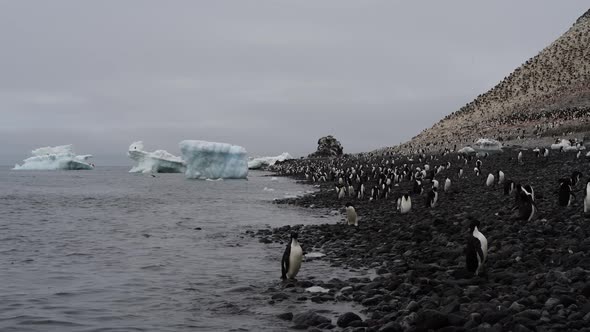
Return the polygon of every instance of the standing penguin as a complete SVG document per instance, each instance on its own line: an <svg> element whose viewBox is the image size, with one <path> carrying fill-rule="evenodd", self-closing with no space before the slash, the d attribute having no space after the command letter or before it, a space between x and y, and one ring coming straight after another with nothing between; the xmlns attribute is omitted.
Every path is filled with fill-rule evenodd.
<svg viewBox="0 0 590 332"><path fill-rule="evenodd" d="M584 213L588 213L588 212L590 209L590 180L588 180L586 187L584 191Z"/></svg>
<svg viewBox="0 0 590 332"><path fill-rule="evenodd" d="M493 174L490 173L487 178L486 182L486 186L490 187L490 186L494 185L494 179L495 179Z"/></svg>
<svg viewBox="0 0 590 332"><path fill-rule="evenodd" d="M346 209L347 221L348 225L351 225L358 226L358 219L357 214L354 207L351 203L348 203L345 205Z"/></svg>
<svg viewBox="0 0 590 332"><path fill-rule="evenodd" d="M480 224L479 221L474 219L470 223L469 229L470 233L467 242L467 247L465 251L466 255L466 266L467 270L473 273L478 276L483 269L487 256L488 241L484 235L480 232L478 228Z"/></svg>
<svg viewBox="0 0 590 332"><path fill-rule="evenodd" d="M300 269L302 261L303 255L303 251L300 245L297 240L298 234L294 232L291 235L291 241L287 246L285 250L283 255L281 264L282 274L282 279L294 279Z"/></svg>
<svg viewBox="0 0 590 332"><path fill-rule="evenodd" d="M498 184L501 185L504 183L505 178L505 174L500 169L497 173L498 179Z"/></svg>
<svg viewBox="0 0 590 332"><path fill-rule="evenodd" d="M460 178L463 176L463 168L459 168L457 175L459 179Z"/></svg>
<svg viewBox="0 0 590 332"><path fill-rule="evenodd" d="M560 206L570 206L571 202L572 196L576 197L575 196L572 190L571 180L566 178L567 179L560 179L559 181L560 185L558 195L558 201Z"/></svg>
<svg viewBox="0 0 590 332"><path fill-rule="evenodd" d="M537 209L534 200L534 193L529 185L530 191L529 191L524 187L519 187L516 194L518 198L517 202L519 210L519 219L529 221L533 219Z"/></svg>
<svg viewBox="0 0 590 332"><path fill-rule="evenodd" d="M504 195L511 195L514 191L516 187L514 181L510 180L507 180L504 184Z"/></svg>
<svg viewBox="0 0 590 332"><path fill-rule="evenodd" d="M523 156L522 151L519 151L517 159L518 159L518 163L521 164L523 164Z"/></svg>
<svg viewBox="0 0 590 332"><path fill-rule="evenodd" d="M411 210L412 204L410 195L408 193L404 193L403 196L398 199L398 203L399 209L401 214L405 214L409 212Z"/></svg>
<svg viewBox="0 0 590 332"><path fill-rule="evenodd" d="M451 184L451 180L447 177L444 184L444 192L448 192L450 190Z"/></svg>
<svg viewBox="0 0 590 332"><path fill-rule="evenodd" d="M580 180L582 173L581 172L576 170L577 171L573 171L571 177L571 184L574 188Z"/></svg>
<svg viewBox="0 0 590 332"><path fill-rule="evenodd" d="M432 181L432 187L438 189L439 187L439 181L434 179Z"/></svg>
<svg viewBox="0 0 590 332"><path fill-rule="evenodd" d="M429 192L426 200L427 204L425 205L431 206L429 207L434 208L436 205L438 198L438 196L437 187L433 187L431 191Z"/></svg>

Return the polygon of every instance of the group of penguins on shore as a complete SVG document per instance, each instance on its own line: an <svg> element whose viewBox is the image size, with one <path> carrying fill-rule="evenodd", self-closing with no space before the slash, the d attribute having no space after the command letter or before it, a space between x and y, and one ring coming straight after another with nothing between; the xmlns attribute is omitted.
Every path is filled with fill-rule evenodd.
<svg viewBox="0 0 590 332"><path fill-rule="evenodd" d="M372 179L378 182L371 190L368 200L372 201L388 198L393 192L393 187L397 187L403 181L413 182L412 192L406 192L395 197L396 209L402 214L408 214L412 208L412 194L421 196L424 192L424 183L432 183L431 187L425 198L425 206L435 208L438 201L439 182L434 177L443 170L451 168L451 162L432 168L425 162L436 159L434 155L429 158L423 153L417 157L420 164L425 163L423 168L405 164L400 167L394 166L394 160L381 160L383 163L374 163L358 164L354 167L345 168L333 161L329 163L310 162L303 165L296 163L274 170L286 175L304 174L306 180L314 182L336 182L337 199L342 200L346 197L360 199L365 199L365 183ZM513 210L518 209L517 220L532 221L537 211L534 188L530 185L522 185L506 178L505 174L499 170L495 174L490 173L486 179L485 185L489 187L503 185L504 195L515 195L515 206ZM480 222L474 218L470 218L469 233L465 249L466 269L477 277L482 273L487 258L488 240L479 230ZM294 279L300 269L303 257L303 251L297 239L297 233L291 233L291 239L284 252L282 259L282 278ZM560 206L570 206L573 198L575 198L574 190L583 174L575 170L571 176L559 180L558 201ZM353 203L347 202L345 206L347 225L358 226L358 217ZM590 180L588 180L584 189L584 213L590 212ZM459 154L457 159L465 165L474 159L473 155L465 155ZM481 175L482 159L476 159L474 170L475 177ZM548 149L534 149L536 157L548 157ZM443 187L444 192L450 191L452 180L446 176ZM517 154L517 163L523 164L522 150ZM463 168L459 167L457 173L458 180L464 176ZM413 162L413 158L408 158L408 162Z"/></svg>

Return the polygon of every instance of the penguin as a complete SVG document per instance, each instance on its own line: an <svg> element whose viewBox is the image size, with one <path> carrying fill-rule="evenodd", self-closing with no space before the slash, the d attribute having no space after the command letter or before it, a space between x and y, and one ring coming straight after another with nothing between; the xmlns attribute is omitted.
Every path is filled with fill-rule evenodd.
<svg viewBox="0 0 590 332"><path fill-rule="evenodd" d="M437 187L433 187L431 191L428 194L426 201L426 205L432 208L434 208L436 205L438 198L438 196Z"/></svg>
<svg viewBox="0 0 590 332"><path fill-rule="evenodd" d="M523 156L522 151L519 151L517 159L519 164L523 164Z"/></svg>
<svg viewBox="0 0 590 332"><path fill-rule="evenodd" d="M448 192L450 190L451 184L451 180L447 177L444 184L444 192Z"/></svg>
<svg viewBox="0 0 590 332"><path fill-rule="evenodd" d="M419 195L421 195L422 194L424 189L423 188L421 181L417 180L414 180L413 189L413 193Z"/></svg>
<svg viewBox="0 0 590 332"><path fill-rule="evenodd" d="M588 212L590 209L590 180L587 181L586 187L584 191L584 213L588 213Z"/></svg>
<svg viewBox="0 0 590 332"><path fill-rule="evenodd" d="M459 168L458 175L457 173L458 178L461 178L463 175L463 168Z"/></svg>
<svg viewBox="0 0 590 332"><path fill-rule="evenodd" d="M543 157L547 158L549 155L549 149L545 148L544 147L542 151Z"/></svg>
<svg viewBox="0 0 590 332"><path fill-rule="evenodd" d="M559 181L560 185L558 195L558 201L560 206L570 206L572 196L576 197L575 196L572 190L571 181L572 180L565 178L567 179L560 179Z"/></svg>
<svg viewBox="0 0 590 332"><path fill-rule="evenodd" d="M482 164L481 160L478 159L475 164L477 168L481 168Z"/></svg>
<svg viewBox="0 0 590 332"><path fill-rule="evenodd" d="M345 197L345 187L343 186L338 188L338 199L341 199Z"/></svg>
<svg viewBox="0 0 590 332"><path fill-rule="evenodd" d="M410 212L412 205L410 194L407 193L403 194L404 195L397 200L399 200L398 203L400 211L401 214L405 214L409 212Z"/></svg>
<svg viewBox="0 0 590 332"><path fill-rule="evenodd" d="M498 183L499 185L503 184L505 180L505 176L504 171L503 173L500 169L497 173L498 179Z"/></svg>
<svg viewBox="0 0 590 332"><path fill-rule="evenodd" d="M475 167L474 170L476 176L479 176L481 172L479 168L477 167Z"/></svg>
<svg viewBox="0 0 590 332"><path fill-rule="evenodd" d="M480 224L479 221L474 219L470 223L469 230L470 234L467 241L467 246L465 251L466 255L466 267L468 271L474 273L476 277L480 274L484 267L487 258L487 254L488 242L485 236L478 229Z"/></svg>
<svg viewBox="0 0 590 332"><path fill-rule="evenodd" d="M522 220L531 221L534 217L537 210L536 205L534 201L534 194L528 191L522 187L518 190L517 194L519 197L518 201L519 217Z"/></svg>
<svg viewBox="0 0 590 332"><path fill-rule="evenodd" d="M581 151L578 151L576 157L578 159L579 159L581 155Z"/></svg>
<svg viewBox="0 0 590 332"><path fill-rule="evenodd" d="M357 214L354 207L351 203L348 203L345 205L346 209L347 221L348 225L351 225L358 226L358 219Z"/></svg>
<svg viewBox="0 0 590 332"><path fill-rule="evenodd" d="M438 180L434 180L433 178L432 183L432 187L438 189L439 187L439 182Z"/></svg>
<svg viewBox="0 0 590 332"><path fill-rule="evenodd" d="M491 186L494 184L494 175L490 173L487 178L486 182L486 186L490 187Z"/></svg>
<svg viewBox="0 0 590 332"><path fill-rule="evenodd" d="M514 192L515 188L515 184L514 181L510 180L507 180L504 184L504 195L510 195Z"/></svg>
<svg viewBox="0 0 590 332"><path fill-rule="evenodd" d="M582 175L582 173L578 171L573 171L573 172L571 176L571 183L572 187L575 187L580 180L580 178Z"/></svg>
<svg viewBox="0 0 590 332"><path fill-rule="evenodd" d="M295 232L291 234L291 239L285 250L283 255L281 264L282 274L282 279L294 279L300 269L302 261L303 255L303 251L297 239L299 235Z"/></svg>

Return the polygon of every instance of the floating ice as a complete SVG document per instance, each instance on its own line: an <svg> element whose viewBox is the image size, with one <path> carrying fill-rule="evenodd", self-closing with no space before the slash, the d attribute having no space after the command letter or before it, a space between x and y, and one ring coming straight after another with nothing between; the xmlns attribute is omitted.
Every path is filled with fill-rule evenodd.
<svg viewBox="0 0 590 332"><path fill-rule="evenodd" d="M224 143L219 143L196 140L185 140L179 143L183 158L186 163L186 170L185 174L187 178L204 179L217 179L221 178L242 179L247 178L248 173L247 152L243 147Z"/></svg>
<svg viewBox="0 0 590 332"><path fill-rule="evenodd" d="M32 151L33 156L24 160L22 165L15 164L14 170L89 170L94 168L94 164L87 161L93 155L75 155L73 149L73 145L61 145L63 146L47 147L42 147Z"/></svg>
<svg viewBox="0 0 590 332"><path fill-rule="evenodd" d="M274 165L277 161L281 161L281 162L286 160L293 159L293 158L289 153L285 152L281 154L281 155L273 157L260 157L252 159L248 161L248 168L251 169L259 169L265 167Z"/></svg>
<svg viewBox="0 0 590 332"><path fill-rule="evenodd" d="M328 293L329 291L329 289L326 289L322 287L318 286L313 286L305 289L306 292L315 293Z"/></svg>
<svg viewBox="0 0 590 332"><path fill-rule="evenodd" d="M144 151L143 141L138 141L133 143L129 146L128 155L131 159L137 162L137 165L132 168L129 172L134 173L181 173L185 171L185 164L181 158L173 155L164 150L158 150L151 152Z"/></svg>
<svg viewBox="0 0 590 332"><path fill-rule="evenodd" d="M502 143L496 140L484 138L481 138L474 143L474 150L484 152L498 152L502 150Z"/></svg>

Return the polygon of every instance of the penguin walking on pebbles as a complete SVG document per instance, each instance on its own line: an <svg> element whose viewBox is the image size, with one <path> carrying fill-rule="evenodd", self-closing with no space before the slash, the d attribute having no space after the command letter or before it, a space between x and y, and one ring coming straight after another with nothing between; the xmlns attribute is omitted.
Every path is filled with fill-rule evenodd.
<svg viewBox="0 0 590 332"><path fill-rule="evenodd" d="M498 185L502 185L503 184L505 180L505 176L504 171L503 173L500 169L497 173L498 181Z"/></svg>
<svg viewBox="0 0 590 332"><path fill-rule="evenodd" d="M519 213L519 219L529 221L533 219L535 214L537 210L536 204L534 200L534 192L531 186L526 186L524 187L519 187L517 194L518 199L517 201Z"/></svg>
<svg viewBox="0 0 590 332"><path fill-rule="evenodd" d="M405 214L409 212L410 212L412 205L411 197L408 193L404 193L399 199L398 197L398 207L400 211L401 214Z"/></svg>
<svg viewBox="0 0 590 332"><path fill-rule="evenodd" d="M294 279L300 269L303 257L303 251L297 239L299 235L295 232L291 234L291 241L287 246L284 252L282 259L281 265L282 275L281 279Z"/></svg>
<svg viewBox="0 0 590 332"><path fill-rule="evenodd" d="M558 201L560 206L570 206L572 197L576 197L575 196L572 189L572 184L571 180L566 178L567 179L560 179L559 181L560 185L558 195Z"/></svg>
<svg viewBox="0 0 590 332"><path fill-rule="evenodd" d="M490 173L487 178L486 182L486 186L489 187L494 185L494 179L495 181L494 175Z"/></svg>
<svg viewBox="0 0 590 332"><path fill-rule="evenodd" d="M448 192L450 190L451 184L451 180L447 177L444 184L444 192Z"/></svg>
<svg viewBox="0 0 590 332"><path fill-rule="evenodd" d="M481 273L484 267L487 257L488 242L486 237L478 230L480 224L478 220L472 220L469 227L470 233L467 242L467 247L465 251L466 255L466 266L467 270L473 273L477 276Z"/></svg>
<svg viewBox="0 0 590 332"><path fill-rule="evenodd" d="M518 160L518 164L521 164L522 166L523 162L523 156L522 151L519 151L517 159Z"/></svg>
<svg viewBox="0 0 590 332"><path fill-rule="evenodd" d="M344 206L346 207L347 223L349 225L359 226L358 225L358 217L354 207L351 203L348 203Z"/></svg>
<svg viewBox="0 0 590 332"><path fill-rule="evenodd" d="M431 191L429 192L426 200L427 204L426 205L432 208L434 208L436 205L438 198L438 191L437 187L433 187Z"/></svg>
<svg viewBox="0 0 590 332"><path fill-rule="evenodd" d="M457 175L458 178L461 178L463 175L463 168L459 168Z"/></svg>
<svg viewBox="0 0 590 332"><path fill-rule="evenodd" d="M510 180L507 180L504 184L504 195L512 195L516 187L514 181Z"/></svg>

